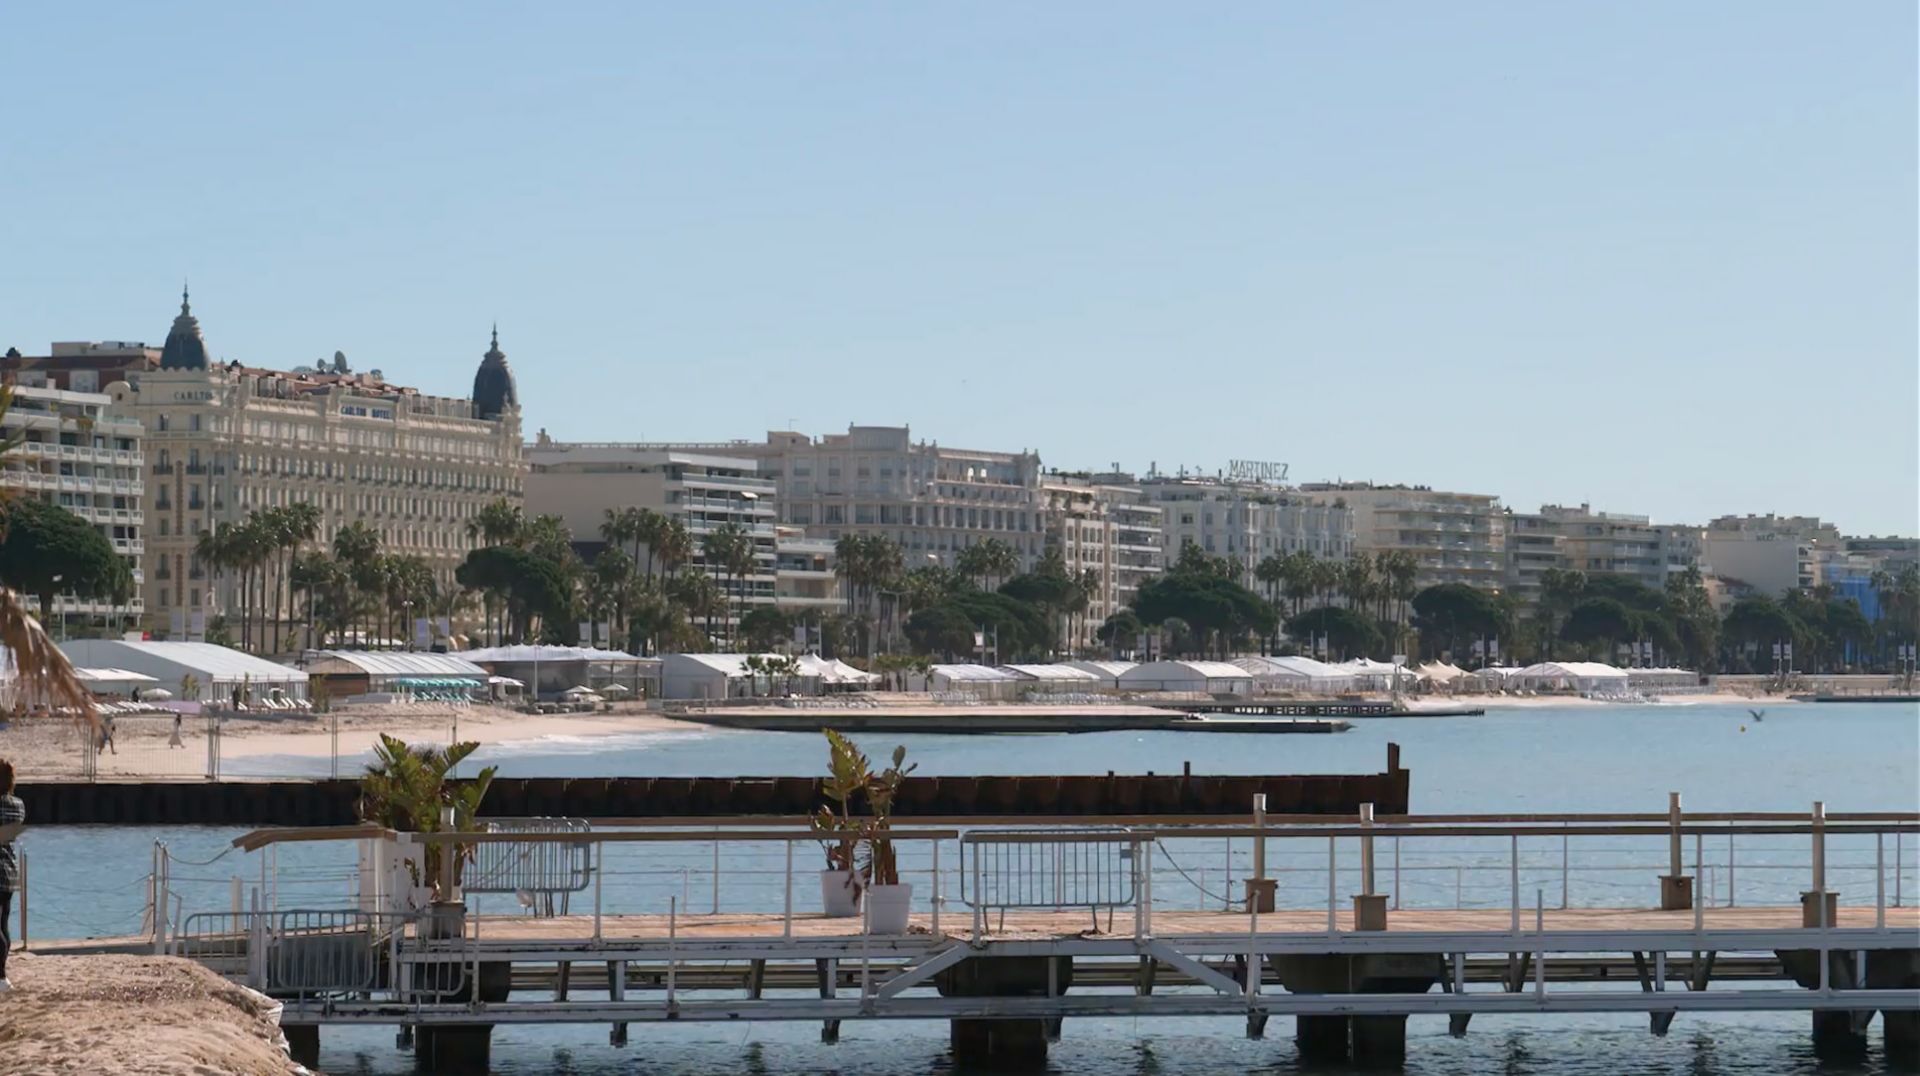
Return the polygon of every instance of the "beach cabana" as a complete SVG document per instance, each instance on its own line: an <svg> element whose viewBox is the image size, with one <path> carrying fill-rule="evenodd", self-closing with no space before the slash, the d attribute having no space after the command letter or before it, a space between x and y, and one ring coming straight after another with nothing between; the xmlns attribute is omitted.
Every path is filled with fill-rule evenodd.
<svg viewBox="0 0 1920 1076"><path fill-rule="evenodd" d="M1416 678L1437 685L1448 685L1468 675L1465 670L1444 662L1433 662L1415 669Z"/></svg>
<svg viewBox="0 0 1920 1076"><path fill-rule="evenodd" d="M94 639L61 642L60 648L75 665L128 671L149 676L184 700L230 705L237 691L243 705L262 704L276 688L282 696L303 700L308 694L308 673L224 646L202 642ZM196 687L193 700L179 695L183 680L190 675Z"/></svg>
<svg viewBox="0 0 1920 1076"><path fill-rule="evenodd" d="M1639 691L1666 691L1698 688L1700 684L1700 675L1691 670L1668 667L1626 669L1629 688Z"/></svg>
<svg viewBox="0 0 1920 1076"><path fill-rule="evenodd" d="M1539 662L1518 670L1508 678L1508 686L1536 690L1576 691L1583 694L1620 694L1628 690L1628 672L1602 663L1577 661Z"/></svg>
<svg viewBox="0 0 1920 1076"><path fill-rule="evenodd" d="M879 681L879 676L859 669L838 659L828 659L815 654L803 654L796 660L805 676L816 678L822 689L845 691L869 688Z"/></svg>
<svg viewBox="0 0 1920 1076"><path fill-rule="evenodd" d="M1245 669L1231 663L1196 660L1167 660L1145 663L1128 670L1119 677L1119 687L1126 691L1251 695L1254 689L1253 676Z"/></svg>
<svg viewBox="0 0 1920 1076"><path fill-rule="evenodd" d="M1336 666L1353 677L1356 690L1388 691L1410 687L1415 679L1415 674L1405 667L1361 657Z"/></svg>

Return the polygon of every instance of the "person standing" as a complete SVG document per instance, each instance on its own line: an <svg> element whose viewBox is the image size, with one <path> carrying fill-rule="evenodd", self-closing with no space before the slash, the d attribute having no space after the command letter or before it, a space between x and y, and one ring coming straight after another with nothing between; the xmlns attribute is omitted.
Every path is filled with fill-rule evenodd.
<svg viewBox="0 0 1920 1076"><path fill-rule="evenodd" d="M24 824L26 816L24 805L15 794L15 770L8 760L0 758L0 992L11 990L12 986L7 977L7 959L12 943L9 922L14 893L19 883L19 863L13 835Z"/></svg>

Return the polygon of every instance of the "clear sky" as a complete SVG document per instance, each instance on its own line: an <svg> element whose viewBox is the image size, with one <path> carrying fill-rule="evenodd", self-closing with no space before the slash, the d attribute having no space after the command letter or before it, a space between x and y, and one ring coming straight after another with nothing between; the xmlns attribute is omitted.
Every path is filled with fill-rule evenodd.
<svg viewBox="0 0 1920 1076"><path fill-rule="evenodd" d="M14 4L0 23L0 344L40 354L52 339L163 339L185 276L216 356L286 366L345 351L354 364L436 392L465 394L494 319L518 378L527 427L567 439L717 439L895 423L951 445L1039 450L1048 466L1217 469L1232 457L1287 460L1296 479L1369 478L1492 493L1529 511L1545 500L1692 522L1731 511L1819 513L1852 532L1916 532L1920 481L1916 320L1916 17L1913 3L1083 4Z"/></svg>

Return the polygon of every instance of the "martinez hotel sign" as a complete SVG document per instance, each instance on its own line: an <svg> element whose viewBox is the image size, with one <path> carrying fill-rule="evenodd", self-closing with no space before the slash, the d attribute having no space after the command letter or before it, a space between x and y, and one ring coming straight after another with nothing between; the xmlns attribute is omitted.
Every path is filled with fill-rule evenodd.
<svg viewBox="0 0 1920 1076"><path fill-rule="evenodd" d="M1280 484L1288 480L1289 464L1282 462L1239 459L1229 460L1226 476L1230 481L1249 482L1267 484Z"/></svg>

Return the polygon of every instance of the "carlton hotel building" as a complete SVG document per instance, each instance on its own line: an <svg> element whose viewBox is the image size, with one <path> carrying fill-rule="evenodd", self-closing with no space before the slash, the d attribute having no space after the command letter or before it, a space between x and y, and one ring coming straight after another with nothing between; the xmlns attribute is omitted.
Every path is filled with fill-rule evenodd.
<svg viewBox="0 0 1920 1076"><path fill-rule="evenodd" d="M223 523L239 523L255 510L304 502L319 506L322 517L314 545L329 547L336 533L354 521L379 533L382 553L422 557L449 594L454 570L475 543L466 525L488 502L521 499L524 468L516 388L497 336L482 359L470 398L431 395L387 381L377 373L354 373L338 355L330 367L277 370L213 361L183 293L181 308L161 350L134 344L57 346L48 358L9 357L5 373L23 382L106 393L113 412L137 419L144 433L144 593L147 628L159 636L198 640L214 617L238 613L235 573L212 573L194 557L199 536Z"/></svg>

